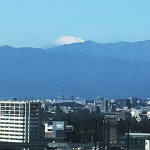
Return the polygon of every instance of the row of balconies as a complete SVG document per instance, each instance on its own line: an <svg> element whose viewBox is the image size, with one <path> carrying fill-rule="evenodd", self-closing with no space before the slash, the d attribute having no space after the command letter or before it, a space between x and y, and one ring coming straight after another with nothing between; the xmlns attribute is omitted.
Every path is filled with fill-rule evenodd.
<svg viewBox="0 0 150 150"><path fill-rule="evenodd" d="M30 118L30 121L33 122L38 122L38 119L36 119Z"/></svg>
<svg viewBox="0 0 150 150"><path fill-rule="evenodd" d="M0 110L25 110L25 108L23 107L9 107L5 106L7 107L3 106L0 106Z"/></svg>
<svg viewBox="0 0 150 150"><path fill-rule="evenodd" d="M24 123L25 120L0 120L0 123L3 123L1 124L6 123L15 124L18 123L16 124L20 123Z"/></svg>
<svg viewBox="0 0 150 150"><path fill-rule="evenodd" d="M25 116L25 113L21 112L17 112L13 113L15 112L6 111L2 111L1 113L0 111L0 115L7 116L17 116L20 117L18 116L23 117Z"/></svg>
<svg viewBox="0 0 150 150"><path fill-rule="evenodd" d="M20 125L14 124L16 125L12 124L1 124L0 127L0 129L5 128L24 128L25 125Z"/></svg>
<svg viewBox="0 0 150 150"><path fill-rule="evenodd" d="M26 118L24 117L22 117L18 116L20 117L14 116L1 116L1 119L6 119L4 120L10 119L8 120L13 119L11 120L17 119L21 119L19 120L24 119Z"/></svg>
<svg viewBox="0 0 150 150"><path fill-rule="evenodd" d="M14 121L24 121L25 119L25 117L17 117L19 118L8 116L10 117L7 117L1 116L1 120L5 120Z"/></svg>
<svg viewBox="0 0 150 150"><path fill-rule="evenodd" d="M5 142L13 142L22 143L26 140L20 139L16 140L12 139L6 139L0 138L0 141Z"/></svg>
<svg viewBox="0 0 150 150"><path fill-rule="evenodd" d="M9 134L6 135L5 133L4 135L0 135L0 138L7 139L5 138L11 139L9 138L14 139L23 139L24 136L22 135L17 135L19 136L15 135L15 137L12 133L12 135L7 135Z"/></svg>
<svg viewBox="0 0 150 150"><path fill-rule="evenodd" d="M10 125L10 126L13 125L25 125L25 124L22 120L22 123L18 121L12 122L8 122L0 121L1 125L7 125L5 126Z"/></svg>
<svg viewBox="0 0 150 150"><path fill-rule="evenodd" d="M11 129L5 128L1 128L0 130L0 134L2 132L10 132L8 133L12 132L15 133L13 132L17 133L22 132L22 133L26 130L23 128L17 129L19 128L15 129Z"/></svg>
<svg viewBox="0 0 150 150"><path fill-rule="evenodd" d="M0 127L0 133L2 131L9 132L24 132L25 130L25 128L10 128ZM13 130L14 131L12 131L12 130Z"/></svg>
<svg viewBox="0 0 150 150"><path fill-rule="evenodd" d="M30 124L34 123L38 123L37 119L36 121L30 120Z"/></svg>
<svg viewBox="0 0 150 150"><path fill-rule="evenodd" d="M0 131L0 136L4 135L17 136L23 136L24 134L24 132L14 132L4 131Z"/></svg>
<svg viewBox="0 0 150 150"><path fill-rule="evenodd" d="M38 112L33 112L35 113L31 112L30 114L31 116L34 115L32 116L38 115Z"/></svg>
<svg viewBox="0 0 150 150"><path fill-rule="evenodd" d="M32 116L34 117L30 116L30 120L34 119L38 120L38 116ZM29 120L29 117L28 118Z"/></svg>
<svg viewBox="0 0 150 150"><path fill-rule="evenodd" d="M8 107L13 106L17 106L24 107L25 105L26 104L21 104L20 101L17 105L17 103L13 103L9 102L9 103L2 102L1 101L0 106L10 106ZM20 105L19 106L19 104L20 104Z"/></svg>
<svg viewBox="0 0 150 150"><path fill-rule="evenodd" d="M26 111L22 110L17 109L19 110L6 109L0 109L0 112L8 112L8 111L16 113L17 112L24 112Z"/></svg>
<svg viewBox="0 0 150 150"><path fill-rule="evenodd" d="M19 117L17 118L21 117L25 117L25 115L23 114L11 114L7 113L9 114L0 114L1 116L8 117Z"/></svg>

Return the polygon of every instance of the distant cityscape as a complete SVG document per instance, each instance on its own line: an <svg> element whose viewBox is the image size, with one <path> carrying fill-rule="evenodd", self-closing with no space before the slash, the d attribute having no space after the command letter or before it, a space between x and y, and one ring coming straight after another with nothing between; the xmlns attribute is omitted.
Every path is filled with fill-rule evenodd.
<svg viewBox="0 0 150 150"><path fill-rule="evenodd" d="M90 149L96 150L101 149L135 149L140 147L140 149L145 149L150 146L150 131L149 127L150 123L150 98L145 99L145 100L135 97L123 99L110 99L97 97L96 99L92 100L86 99L82 99L79 97L74 97L74 99L67 100L61 99L46 99L28 100L24 101L14 98L11 100L0 100L0 145L1 149L29 149L31 150L36 148L40 150L45 149ZM79 118L82 114L86 115L83 121L87 116L87 121L83 122L80 120L81 125L83 123L83 127L80 131L77 129L81 128L73 123L79 123L73 119L72 124L69 119L68 115L76 116L77 113ZM93 121L93 126L91 126L91 129L84 129L86 123L90 120L90 115ZM77 142L81 144L79 145L87 144L86 146L80 147L82 146L76 147L73 143ZM88 133L87 135L87 130L91 131L90 139ZM79 131L79 135L75 135ZM63 115L63 118L59 118ZM96 116L98 118L92 118ZM74 137L76 136L76 140ZM77 140L79 137L79 141ZM86 143L90 143L89 145Z"/></svg>

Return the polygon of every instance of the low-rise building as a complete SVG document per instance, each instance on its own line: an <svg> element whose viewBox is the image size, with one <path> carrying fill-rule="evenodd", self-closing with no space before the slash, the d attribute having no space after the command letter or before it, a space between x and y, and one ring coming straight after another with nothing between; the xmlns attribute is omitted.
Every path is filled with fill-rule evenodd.
<svg viewBox="0 0 150 150"><path fill-rule="evenodd" d="M54 141L58 140L59 141L63 141L65 137L66 132L72 132L73 130L73 126L71 125L67 125L67 122L65 121L51 121L44 123L45 125L45 139L48 141Z"/></svg>

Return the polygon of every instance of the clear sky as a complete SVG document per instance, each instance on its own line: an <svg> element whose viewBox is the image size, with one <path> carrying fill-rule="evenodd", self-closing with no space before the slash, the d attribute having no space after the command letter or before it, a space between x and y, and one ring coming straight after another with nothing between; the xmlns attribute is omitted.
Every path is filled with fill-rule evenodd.
<svg viewBox="0 0 150 150"><path fill-rule="evenodd" d="M8 45L16 47L22 47L26 46L35 47L42 47L63 36L75 36L80 37L84 40L92 40L99 43L115 42L122 41L128 41L130 42L146 40L150 40L150 0L0 0L0 46L4 45Z"/></svg>

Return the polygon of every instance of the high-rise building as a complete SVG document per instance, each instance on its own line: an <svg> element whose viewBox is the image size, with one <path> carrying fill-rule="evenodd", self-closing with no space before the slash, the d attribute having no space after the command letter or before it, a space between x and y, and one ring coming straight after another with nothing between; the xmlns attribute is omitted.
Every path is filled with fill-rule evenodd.
<svg viewBox="0 0 150 150"><path fill-rule="evenodd" d="M105 113L106 112L108 111L108 100L104 98L102 101L101 106L101 112Z"/></svg>
<svg viewBox="0 0 150 150"><path fill-rule="evenodd" d="M136 106L137 104L138 98L136 97L131 97L133 98L129 98L130 100L131 105L132 103L132 106Z"/></svg>
<svg viewBox="0 0 150 150"><path fill-rule="evenodd" d="M128 107L128 109L131 109L130 99L121 99L120 102L120 108L123 109L124 107Z"/></svg>
<svg viewBox="0 0 150 150"><path fill-rule="evenodd" d="M44 126L42 123L42 113L41 104L40 102L26 101L28 102L22 101L0 101L0 142L27 143L40 143L44 142Z"/></svg>

